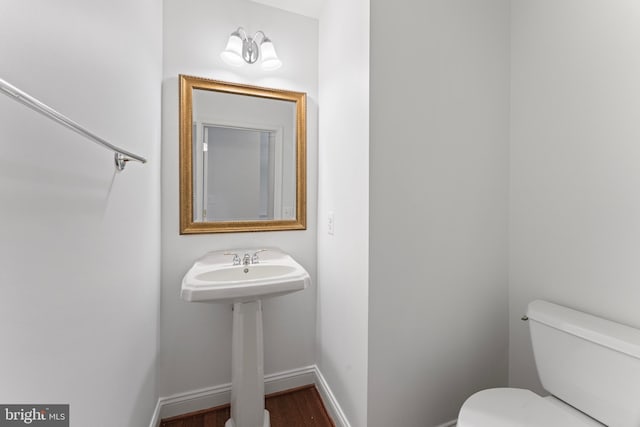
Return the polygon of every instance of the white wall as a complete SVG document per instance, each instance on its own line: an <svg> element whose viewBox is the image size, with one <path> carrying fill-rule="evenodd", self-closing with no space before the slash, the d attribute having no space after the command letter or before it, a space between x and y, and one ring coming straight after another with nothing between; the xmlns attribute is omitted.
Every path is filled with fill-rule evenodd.
<svg viewBox="0 0 640 427"><path fill-rule="evenodd" d="M55 108L106 139L148 158L148 164L130 163L122 173L115 173L112 153L0 94L0 337L0 401L4 403L70 403L72 426L121 426L138 427L148 423L156 403L156 363L159 303L160 221L160 110L162 2L151 0L133 2L122 0L101 3L70 0L53 2L45 0L3 0L0 5L0 76Z"/></svg>
<svg viewBox="0 0 640 427"><path fill-rule="evenodd" d="M368 295L368 233L369 211L368 204L369 112L369 0L347 1L327 0L320 18L320 107L318 270L318 366L329 384L352 426L366 426ZM335 234L328 235L327 220L329 212L334 212Z"/></svg>
<svg viewBox="0 0 640 427"><path fill-rule="evenodd" d="M455 418L464 399L479 389L507 384L507 232L509 76L509 2L505 0L429 0L424 2L371 0L371 113L369 343L368 426L434 426Z"/></svg>
<svg viewBox="0 0 640 427"><path fill-rule="evenodd" d="M640 3L632 0L607 1L549 0L526 1L514 0L512 8L512 104L510 219L510 383L514 386L540 388L532 356L527 324L519 320L530 300L545 299L579 309L636 327L640 327L640 313L638 309L640 272L640 119L640 79Z"/></svg>
<svg viewBox="0 0 640 427"><path fill-rule="evenodd" d="M264 301L265 374L312 365L315 360L316 267L317 127L317 73L317 20L304 17L245 0L164 0L164 75L163 79L162 254L161 366L160 396L228 383L231 378L231 306L224 304L198 304L182 302L179 297L180 284L183 276L196 258L211 250L231 248L277 246L289 253L308 269L315 284L306 291ZM300 231L191 235L179 236L178 141L178 73L304 92L308 95L308 131L307 230ZM229 36L240 25L251 34L261 29L271 38L283 63L282 69L264 73L258 65L237 69L224 64L219 56Z"/></svg>

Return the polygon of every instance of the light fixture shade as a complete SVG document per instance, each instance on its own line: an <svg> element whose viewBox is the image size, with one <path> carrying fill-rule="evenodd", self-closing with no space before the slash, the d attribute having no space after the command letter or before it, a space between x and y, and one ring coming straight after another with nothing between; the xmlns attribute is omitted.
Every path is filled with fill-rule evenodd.
<svg viewBox="0 0 640 427"><path fill-rule="evenodd" d="M236 31L230 35L227 45L225 49L220 55L221 57L227 64L238 67L244 65L245 62L242 55L243 49L243 42L238 31Z"/></svg>
<svg viewBox="0 0 640 427"><path fill-rule="evenodd" d="M260 52L262 60L261 65L262 69L269 71L277 69L281 67L282 63L278 57L275 50L274 46L270 39L265 37L260 47Z"/></svg>

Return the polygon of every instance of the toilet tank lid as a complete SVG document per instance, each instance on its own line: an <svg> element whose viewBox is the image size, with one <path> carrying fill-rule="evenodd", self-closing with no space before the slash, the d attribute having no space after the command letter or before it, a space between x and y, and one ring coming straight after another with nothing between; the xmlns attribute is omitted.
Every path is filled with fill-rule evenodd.
<svg viewBox="0 0 640 427"><path fill-rule="evenodd" d="M545 301L537 300L529 304L527 314L529 319L595 343L636 358L640 359L640 330L618 323Z"/></svg>

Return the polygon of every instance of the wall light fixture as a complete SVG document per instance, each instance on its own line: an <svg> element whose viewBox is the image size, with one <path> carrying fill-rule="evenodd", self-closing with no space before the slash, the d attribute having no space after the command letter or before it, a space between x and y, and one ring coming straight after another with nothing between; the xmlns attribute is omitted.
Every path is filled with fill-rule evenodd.
<svg viewBox="0 0 640 427"><path fill-rule="evenodd" d="M281 67L282 63L277 55L273 44L269 38L260 30L256 32L253 36L249 36L243 28L239 27L237 30L231 33L225 49L220 56L227 64L238 67L244 65L244 63L253 64L261 58L261 65L262 69L268 71L275 70ZM260 43L258 44L258 37L260 37Z"/></svg>

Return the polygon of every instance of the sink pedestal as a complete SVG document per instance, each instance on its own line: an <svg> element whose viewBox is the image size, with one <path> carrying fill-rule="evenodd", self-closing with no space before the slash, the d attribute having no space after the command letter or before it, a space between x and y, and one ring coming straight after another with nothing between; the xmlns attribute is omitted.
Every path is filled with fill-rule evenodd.
<svg viewBox="0 0 640 427"><path fill-rule="evenodd" d="M264 373L263 356L264 352L263 341L262 301L261 300L233 303L232 359L231 418L225 423L225 427L270 427L269 413L264 406Z"/></svg>

